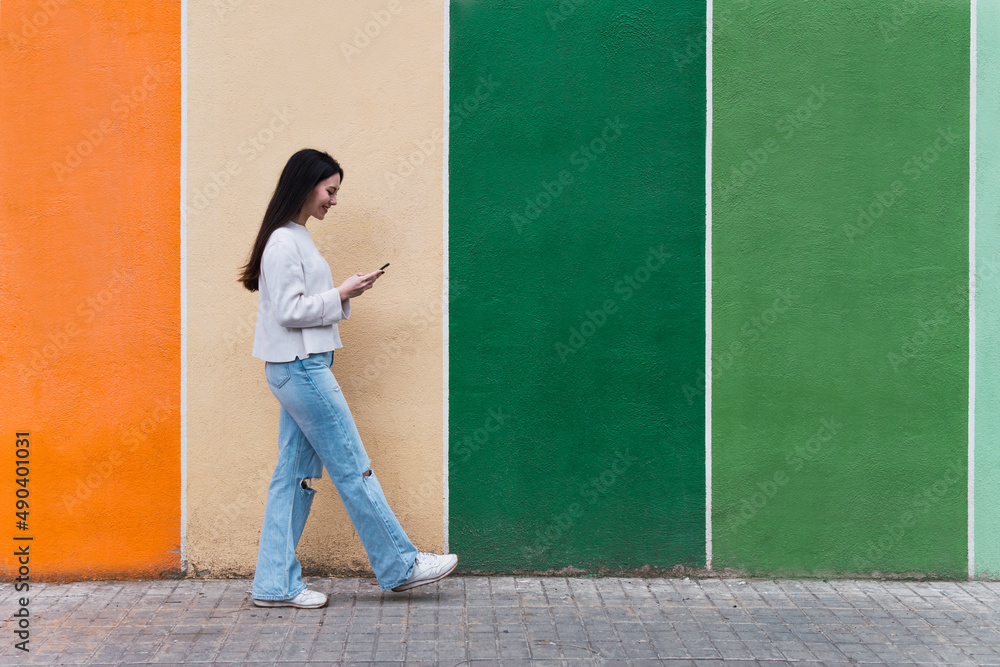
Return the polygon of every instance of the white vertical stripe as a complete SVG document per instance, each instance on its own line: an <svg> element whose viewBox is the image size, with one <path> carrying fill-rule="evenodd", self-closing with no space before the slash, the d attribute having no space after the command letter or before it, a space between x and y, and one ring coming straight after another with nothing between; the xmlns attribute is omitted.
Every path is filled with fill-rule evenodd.
<svg viewBox="0 0 1000 667"><path fill-rule="evenodd" d="M705 261L706 299L705 402L705 467L706 499L706 568L711 571L713 558L712 523L712 421L711 417L712 379L712 242L712 138L713 95L712 76L712 48L713 0L708 0L706 19L706 99L707 103L705 192L706 196L706 230Z"/></svg>
<svg viewBox="0 0 1000 667"><path fill-rule="evenodd" d="M968 574L970 579L975 577L974 547L975 545L974 522L975 458L975 393L976 363L975 340L976 238L976 122L977 58L977 0L971 0L970 61L970 141L969 164L970 172L969 199L969 246L970 266L969 289L969 403L968 448Z"/></svg>
<svg viewBox="0 0 1000 667"><path fill-rule="evenodd" d="M449 219L449 185L450 59L450 0L444 1L443 67L443 93L444 97L443 130L443 163L442 168L443 190L443 226L442 230L443 256L442 334L443 354L443 494L443 551L449 553L449 366Z"/></svg>
<svg viewBox="0 0 1000 667"><path fill-rule="evenodd" d="M181 476L180 557L181 571L186 574L187 568L187 366L187 283L186 279L187 259L187 238L186 193L187 171L187 44L187 0L181 0L181 63L180 67L181 87L180 191L180 326L181 344L180 355L181 359L180 390L180 422Z"/></svg>

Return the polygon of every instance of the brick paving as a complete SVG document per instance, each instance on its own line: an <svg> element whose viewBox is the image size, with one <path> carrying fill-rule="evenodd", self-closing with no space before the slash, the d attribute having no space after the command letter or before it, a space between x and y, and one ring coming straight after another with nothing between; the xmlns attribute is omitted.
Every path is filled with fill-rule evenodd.
<svg viewBox="0 0 1000 667"><path fill-rule="evenodd" d="M701 579L454 577L401 594L380 591L373 579L308 578L309 585L330 595L330 606L320 610L262 609L251 605L248 580L171 580L31 585L29 653L14 648L19 594L7 583L0 586L0 664L93 665L143 664L282 665L348 664L397 665L420 662L445 665L788 665L793 664L1000 665L1000 583Z"/></svg>

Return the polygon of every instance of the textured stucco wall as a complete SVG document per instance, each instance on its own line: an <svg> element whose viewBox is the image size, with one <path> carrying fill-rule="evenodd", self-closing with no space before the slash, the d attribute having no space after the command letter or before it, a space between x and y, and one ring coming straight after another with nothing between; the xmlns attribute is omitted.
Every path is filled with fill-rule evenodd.
<svg viewBox="0 0 1000 667"><path fill-rule="evenodd" d="M753 573L795 575L909 573L961 578L967 570L969 107L969 3L961 2L903 3L906 12L894 14L878 4L840 0L803 7L780 1L719 0L713 58L713 396L712 409L714 566L742 567Z"/></svg>
<svg viewBox="0 0 1000 667"><path fill-rule="evenodd" d="M1000 3L979 1L977 15L976 166L976 329L975 335L976 373L974 523L975 574L981 577L1000 578L1000 410L1000 375L1000 294L1000 204L996 195L1000 189L1000 48Z"/></svg>
<svg viewBox="0 0 1000 667"><path fill-rule="evenodd" d="M0 483L6 512L0 574L6 580L19 573L32 579L93 578L171 575L180 570L180 315L178 179L180 168L180 2L129 4L101 0L39 3L27 0L4 0L0 14L0 279L0 378L0 436L8 464ZM27 564L14 554L21 545L31 545ZM29 432L29 444L18 447L14 432ZM12 542L11 537L32 537L31 541ZM26 503L16 508L16 491Z"/></svg>
<svg viewBox="0 0 1000 667"><path fill-rule="evenodd" d="M452 285L449 340L450 399L449 418L450 540L466 570L547 570L571 567L591 571L704 565L704 392L685 395L682 386L698 384L705 352L705 50L684 64L672 55L705 35L705 3L685 0L609 3L452 2L449 258Z"/></svg>
<svg viewBox="0 0 1000 667"><path fill-rule="evenodd" d="M251 352L257 298L235 282L281 168L290 154L306 145L330 151L348 172L336 210L309 229L338 279L392 262L375 289L356 300L334 368L391 505L419 549L443 548L443 463L451 476L450 538L466 570L616 569L705 565L705 198L705 2L420 2L404 0L189 0L187 30L187 503L181 506L181 1L138 4L89 0L3 0L0 10L0 370L0 438L15 452L15 432L30 432L28 528L34 579L172 576L181 572L182 517L186 517L188 574L251 576L276 445L277 405ZM712 444L713 564L761 574L965 576L967 562L969 3L963 0L885 5L845 0L794 7L782 0L715 0L714 13ZM996 252L998 6L980 0L977 116L975 574L1000 577L998 365L1000 358L1000 257ZM298 553L308 572L368 572L367 560L329 479L323 481ZM442 125L445 104L451 107L450 283L442 296ZM450 302L450 397L442 396L442 297ZM450 400L450 461L443 461L443 401ZM443 89L444 40L451 45L450 100ZM11 579L17 565L10 550L0 557L0 578ZM14 499L18 476L0 478L0 496ZM451 35L443 35L443 11L451 11Z"/></svg>
<svg viewBox="0 0 1000 667"><path fill-rule="evenodd" d="M390 503L413 542L424 551L442 547L442 358L441 329L442 239L443 8L439 4L376 0L362 2L309 0L291 5L273 0L222 2L194 0L189 3L188 250L188 558L194 572L217 574L252 574L268 481L276 456L278 404L265 385L262 362L251 357L257 297L235 283L238 267L244 263L283 164L294 151L307 146L326 150L341 162L346 173L338 204L323 222L311 220L309 230L332 267L335 281L392 262L374 289L352 302L352 318L340 325L344 348L336 353L334 368ZM332 484L324 477L298 552L307 572L370 571L363 551Z"/></svg>

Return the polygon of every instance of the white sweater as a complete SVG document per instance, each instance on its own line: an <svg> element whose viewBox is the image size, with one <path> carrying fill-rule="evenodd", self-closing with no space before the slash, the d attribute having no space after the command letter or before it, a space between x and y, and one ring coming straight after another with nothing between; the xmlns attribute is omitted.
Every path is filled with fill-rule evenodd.
<svg viewBox="0 0 1000 667"><path fill-rule="evenodd" d="M254 357L272 362L287 362L313 354L342 348L337 323L350 317L350 299L341 304L341 298L333 283L330 267L318 250L305 226L290 221L272 233L267 242L263 254L259 279L259 296L253 352Z"/></svg>

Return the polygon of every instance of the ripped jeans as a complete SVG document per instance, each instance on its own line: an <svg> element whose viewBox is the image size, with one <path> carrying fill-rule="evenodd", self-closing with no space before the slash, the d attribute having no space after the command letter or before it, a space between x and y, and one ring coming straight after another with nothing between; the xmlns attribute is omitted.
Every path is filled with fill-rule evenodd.
<svg viewBox="0 0 1000 667"><path fill-rule="evenodd" d="M380 587L384 590L403 584L412 570L417 552L389 507L340 388L331 370L333 351L283 363L265 362L265 374L268 386L280 403L278 460L269 488L252 591L255 599L276 600L292 598L306 588L301 575L301 567L295 553L316 491L311 487L310 480L321 476L324 466L327 470L364 547Z"/></svg>

